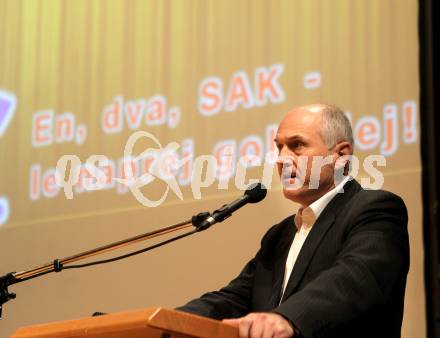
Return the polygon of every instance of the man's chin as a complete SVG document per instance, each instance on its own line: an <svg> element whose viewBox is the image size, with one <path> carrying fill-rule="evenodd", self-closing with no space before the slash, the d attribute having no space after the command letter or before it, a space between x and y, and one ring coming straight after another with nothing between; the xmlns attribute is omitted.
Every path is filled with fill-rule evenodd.
<svg viewBox="0 0 440 338"><path fill-rule="evenodd" d="M304 179L297 177L290 177L288 178L283 178L282 177L281 182L283 189L283 190L294 191L299 191L304 189L304 187L308 185L308 183L304 181Z"/></svg>
<svg viewBox="0 0 440 338"><path fill-rule="evenodd" d="M298 203L303 199L301 197L304 193L303 188L298 188L300 189L289 187L285 187L284 185L283 190L284 197L295 202L299 202Z"/></svg>

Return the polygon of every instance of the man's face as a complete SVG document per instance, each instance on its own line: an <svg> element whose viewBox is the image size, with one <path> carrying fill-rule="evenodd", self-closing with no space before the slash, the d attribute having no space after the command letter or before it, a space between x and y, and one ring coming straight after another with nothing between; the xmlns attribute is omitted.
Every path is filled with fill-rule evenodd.
<svg viewBox="0 0 440 338"><path fill-rule="evenodd" d="M277 133L275 140L279 151L279 156L277 161L278 171L282 181L284 196L292 201L297 202L305 206L312 203L334 187L334 162L337 157L334 150L329 150L321 137L319 131L322 124L322 118L321 107L315 105L297 108L287 114L280 124ZM332 163L325 163L325 158ZM312 163L314 168L312 173Z"/></svg>

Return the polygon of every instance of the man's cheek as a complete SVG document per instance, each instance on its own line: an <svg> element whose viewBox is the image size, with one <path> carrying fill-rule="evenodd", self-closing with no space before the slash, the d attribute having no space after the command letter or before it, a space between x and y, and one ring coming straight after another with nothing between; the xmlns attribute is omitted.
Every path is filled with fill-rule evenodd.
<svg viewBox="0 0 440 338"><path fill-rule="evenodd" d="M302 179L303 181L309 178L310 177L311 169L311 162L308 156L300 156L298 159L295 174L296 177Z"/></svg>
<svg viewBox="0 0 440 338"><path fill-rule="evenodd" d="M283 167L282 163L279 163L278 161L277 166L278 175L281 177L282 171L282 167Z"/></svg>

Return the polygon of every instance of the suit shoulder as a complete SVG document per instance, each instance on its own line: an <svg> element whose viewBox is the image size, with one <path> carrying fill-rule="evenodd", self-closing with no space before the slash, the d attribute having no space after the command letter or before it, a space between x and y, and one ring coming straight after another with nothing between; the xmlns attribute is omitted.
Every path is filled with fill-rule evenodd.
<svg viewBox="0 0 440 338"><path fill-rule="evenodd" d="M406 226L408 219L408 213L404 202L401 197L389 191L381 190L371 190L361 189L355 194L345 206L342 211L341 216L345 215L352 220L356 220L353 224L357 223L362 224L373 221L378 222L381 220L387 220L396 224L401 224Z"/></svg>
<svg viewBox="0 0 440 338"><path fill-rule="evenodd" d="M359 206L366 205L371 206L376 204L391 207L392 206L398 207L406 210L405 204L402 198L392 192L384 190L375 190L361 189L357 193L352 200L352 202Z"/></svg>

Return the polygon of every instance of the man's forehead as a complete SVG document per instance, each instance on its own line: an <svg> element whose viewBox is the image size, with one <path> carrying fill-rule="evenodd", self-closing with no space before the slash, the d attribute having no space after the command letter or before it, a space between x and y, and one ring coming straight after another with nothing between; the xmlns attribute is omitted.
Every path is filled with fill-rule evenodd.
<svg viewBox="0 0 440 338"><path fill-rule="evenodd" d="M317 127L308 126L304 127L290 127L286 125L282 128L281 124L277 131L274 141L277 142L284 142L296 140L308 140L313 139L320 136L319 132Z"/></svg>
<svg viewBox="0 0 440 338"><path fill-rule="evenodd" d="M297 138L312 138L319 135L319 125L322 119L322 112L323 106L319 104L315 104L311 105L303 106L295 108L286 114L279 126L277 132L275 139L276 143L282 140Z"/></svg>

